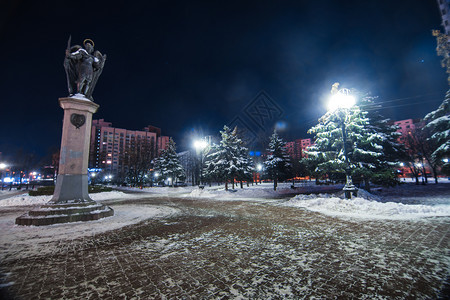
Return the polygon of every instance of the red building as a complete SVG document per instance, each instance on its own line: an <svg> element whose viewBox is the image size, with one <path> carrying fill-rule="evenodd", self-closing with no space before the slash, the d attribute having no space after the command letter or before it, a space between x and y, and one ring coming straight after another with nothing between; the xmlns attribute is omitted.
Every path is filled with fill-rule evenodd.
<svg viewBox="0 0 450 300"><path fill-rule="evenodd" d="M309 138L307 139L297 139L293 141L289 142L286 143L286 146L287 154L294 159L300 160L301 158L306 157L306 155L305 151L308 147L312 145L311 139Z"/></svg>

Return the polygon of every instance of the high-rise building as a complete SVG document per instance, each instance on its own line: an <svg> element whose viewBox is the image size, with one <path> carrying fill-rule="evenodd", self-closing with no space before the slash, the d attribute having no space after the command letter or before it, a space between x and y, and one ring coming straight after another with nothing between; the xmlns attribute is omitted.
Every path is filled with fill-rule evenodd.
<svg viewBox="0 0 450 300"><path fill-rule="evenodd" d="M312 145L311 138L306 138L308 139L297 139L293 141L289 142L286 143L286 150L288 155L294 159L300 160L302 158L306 156L305 150L310 146Z"/></svg>
<svg viewBox="0 0 450 300"><path fill-rule="evenodd" d="M402 134L399 136L398 141L401 143L405 144L407 140L407 136L413 133L416 128L420 127L421 120L419 119L406 119L404 120L394 121L394 124L398 126L400 128L396 131Z"/></svg>
<svg viewBox="0 0 450 300"><path fill-rule="evenodd" d="M122 176L128 172L129 168L127 161L130 161L129 153L134 153L134 155L146 155L146 159L151 160L157 156L161 150L167 146L169 137L161 136L161 129L153 126L148 126L141 130L130 130L113 127L111 122L107 122L102 119L92 121L89 167L92 168L100 169L109 174Z"/></svg>

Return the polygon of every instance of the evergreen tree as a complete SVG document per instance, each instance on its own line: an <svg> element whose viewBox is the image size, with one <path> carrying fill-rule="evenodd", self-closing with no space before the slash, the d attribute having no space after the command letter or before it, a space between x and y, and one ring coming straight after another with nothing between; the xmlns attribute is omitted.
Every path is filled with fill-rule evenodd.
<svg viewBox="0 0 450 300"><path fill-rule="evenodd" d="M286 152L286 144L278 135L274 129L274 132L270 139L267 158L264 163L265 167L267 173L274 183L274 190L276 190L278 183L278 181L284 179L287 174L289 173L290 165L289 161L290 159Z"/></svg>
<svg viewBox="0 0 450 300"><path fill-rule="evenodd" d="M315 135L315 144L306 151L310 158L315 161L317 167L315 171L320 174L327 174L329 178L333 179L344 178L346 166L343 141L342 123L346 131L347 151L349 164L357 182L360 176L367 184L367 189L369 180L380 165L380 159L383 154L383 136L374 127L370 128L370 124L366 111L361 110L359 106L354 105L345 112L339 109L332 112L328 112L319 119L319 124L309 130L310 133Z"/></svg>
<svg viewBox="0 0 450 300"><path fill-rule="evenodd" d="M223 179L222 176L221 170L219 169L217 164L215 163L216 159L216 155L219 150L219 145L213 143L205 157L204 165L203 174L204 179L208 181L211 187L211 182L214 181L218 183Z"/></svg>
<svg viewBox="0 0 450 300"><path fill-rule="evenodd" d="M205 162L204 174L208 179L224 180L226 190L228 190L228 182L231 181L234 190L235 180L246 180L249 178L249 174L252 170L251 161L248 157L248 149L243 144L237 133L237 127L233 131L225 125L222 132L220 130L221 140L218 145L215 144L211 146L211 150L207 156Z"/></svg>
<svg viewBox="0 0 450 300"><path fill-rule="evenodd" d="M160 176L164 179L166 176L171 178L171 183L173 188L175 182L179 180L185 180L185 174L184 170L179 161L176 151L176 145L172 138L170 138L167 149L162 151L160 157L156 159L154 169L162 175Z"/></svg>
<svg viewBox="0 0 450 300"><path fill-rule="evenodd" d="M253 180L253 176L254 168L253 160L250 158L248 148L243 145L243 141L238 137L237 143L238 165L238 171L237 178L240 182L242 189L242 182L247 180L247 184L248 186L248 182Z"/></svg>
<svg viewBox="0 0 450 300"><path fill-rule="evenodd" d="M403 144L399 143L398 138L402 135L397 130L400 128L389 119L382 116L379 110L382 106L375 102L376 97L374 97L367 95L361 95L360 100L359 107L366 112L366 117L369 122L365 127L372 136L378 146L380 144L382 151L382 155L371 161L374 167L371 171L370 174L371 179L376 183L390 186L398 183L396 176L394 167L398 166L399 162L407 160L406 150ZM370 177L365 176L366 185L368 186Z"/></svg>
<svg viewBox="0 0 450 300"><path fill-rule="evenodd" d="M367 127L369 131L378 136L379 142L383 148L383 156L378 161L378 165L383 167L390 166L398 166L398 161L405 160L405 150L404 145L398 142L398 138L402 135L397 130L400 128L392 122L389 118L385 118L379 111L382 107L375 102L376 97L366 95L361 98L360 108L367 112L366 116L369 120L369 123Z"/></svg>
<svg viewBox="0 0 450 300"><path fill-rule="evenodd" d="M450 163L448 160L450 157L450 89L446 94L444 101L436 110L427 114L424 119L427 123L424 129L430 132L428 140L429 144L432 148L431 161L442 166L442 170L448 175L450 175Z"/></svg>

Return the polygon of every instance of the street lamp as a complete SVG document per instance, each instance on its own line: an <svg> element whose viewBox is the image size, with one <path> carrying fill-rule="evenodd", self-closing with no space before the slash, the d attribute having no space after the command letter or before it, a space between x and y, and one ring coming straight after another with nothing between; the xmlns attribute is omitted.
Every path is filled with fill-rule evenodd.
<svg viewBox="0 0 450 300"><path fill-rule="evenodd" d="M350 169L350 165L348 157L347 140L346 127L345 123L349 115L349 109L356 103L356 99L351 93L349 89L341 89L339 90L332 90L333 93L329 100L328 105L328 110L331 112L336 112L342 132L343 143L343 147L346 167L345 171L346 175L346 183L343 189L346 199L351 199L352 192L356 197L357 190L352 181Z"/></svg>
<svg viewBox="0 0 450 300"><path fill-rule="evenodd" d="M257 164L256 169L258 172L260 184L261 184L261 172L263 169L263 168L262 164Z"/></svg>
<svg viewBox="0 0 450 300"><path fill-rule="evenodd" d="M3 170L8 166L4 163L0 163L1 179L1 188L2 192L4 189L4 185L3 187L4 181L3 183L4 179L4 175Z"/></svg>
<svg viewBox="0 0 450 300"><path fill-rule="evenodd" d="M199 168L200 170L200 177L199 186L202 184L203 180L203 154L204 148L205 150L208 145L208 142L202 139L200 140L198 140L194 141L194 147L196 150L198 156L199 154L200 158L199 160L200 164Z"/></svg>

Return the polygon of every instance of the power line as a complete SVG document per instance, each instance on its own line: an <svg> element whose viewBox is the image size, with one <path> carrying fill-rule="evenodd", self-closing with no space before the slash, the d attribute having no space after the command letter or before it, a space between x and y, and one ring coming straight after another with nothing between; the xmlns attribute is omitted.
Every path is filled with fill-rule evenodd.
<svg viewBox="0 0 450 300"><path fill-rule="evenodd" d="M441 94L442 93L429 93L431 94L426 94L414 96L399 98L390 100L382 101L379 102L374 100L373 103L374 104L382 104L386 103L395 102L412 99L416 99L425 97L430 96ZM370 105L369 103L368 105Z"/></svg>
<svg viewBox="0 0 450 300"><path fill-rule="evenodd" d="M435 99L429 99L421 102L417 102L411 103L403 104L388 106L381 106L381 105L377 107L369 108L370 105L366 106L361 106L364 110L368 111L369 110L384 110L384 109L400 107L416 105L423 104L429 102L436 102L440 100L442 100L437 98ZM373 105L377 105L378 103L377 104L373 104Z"/></svg>

